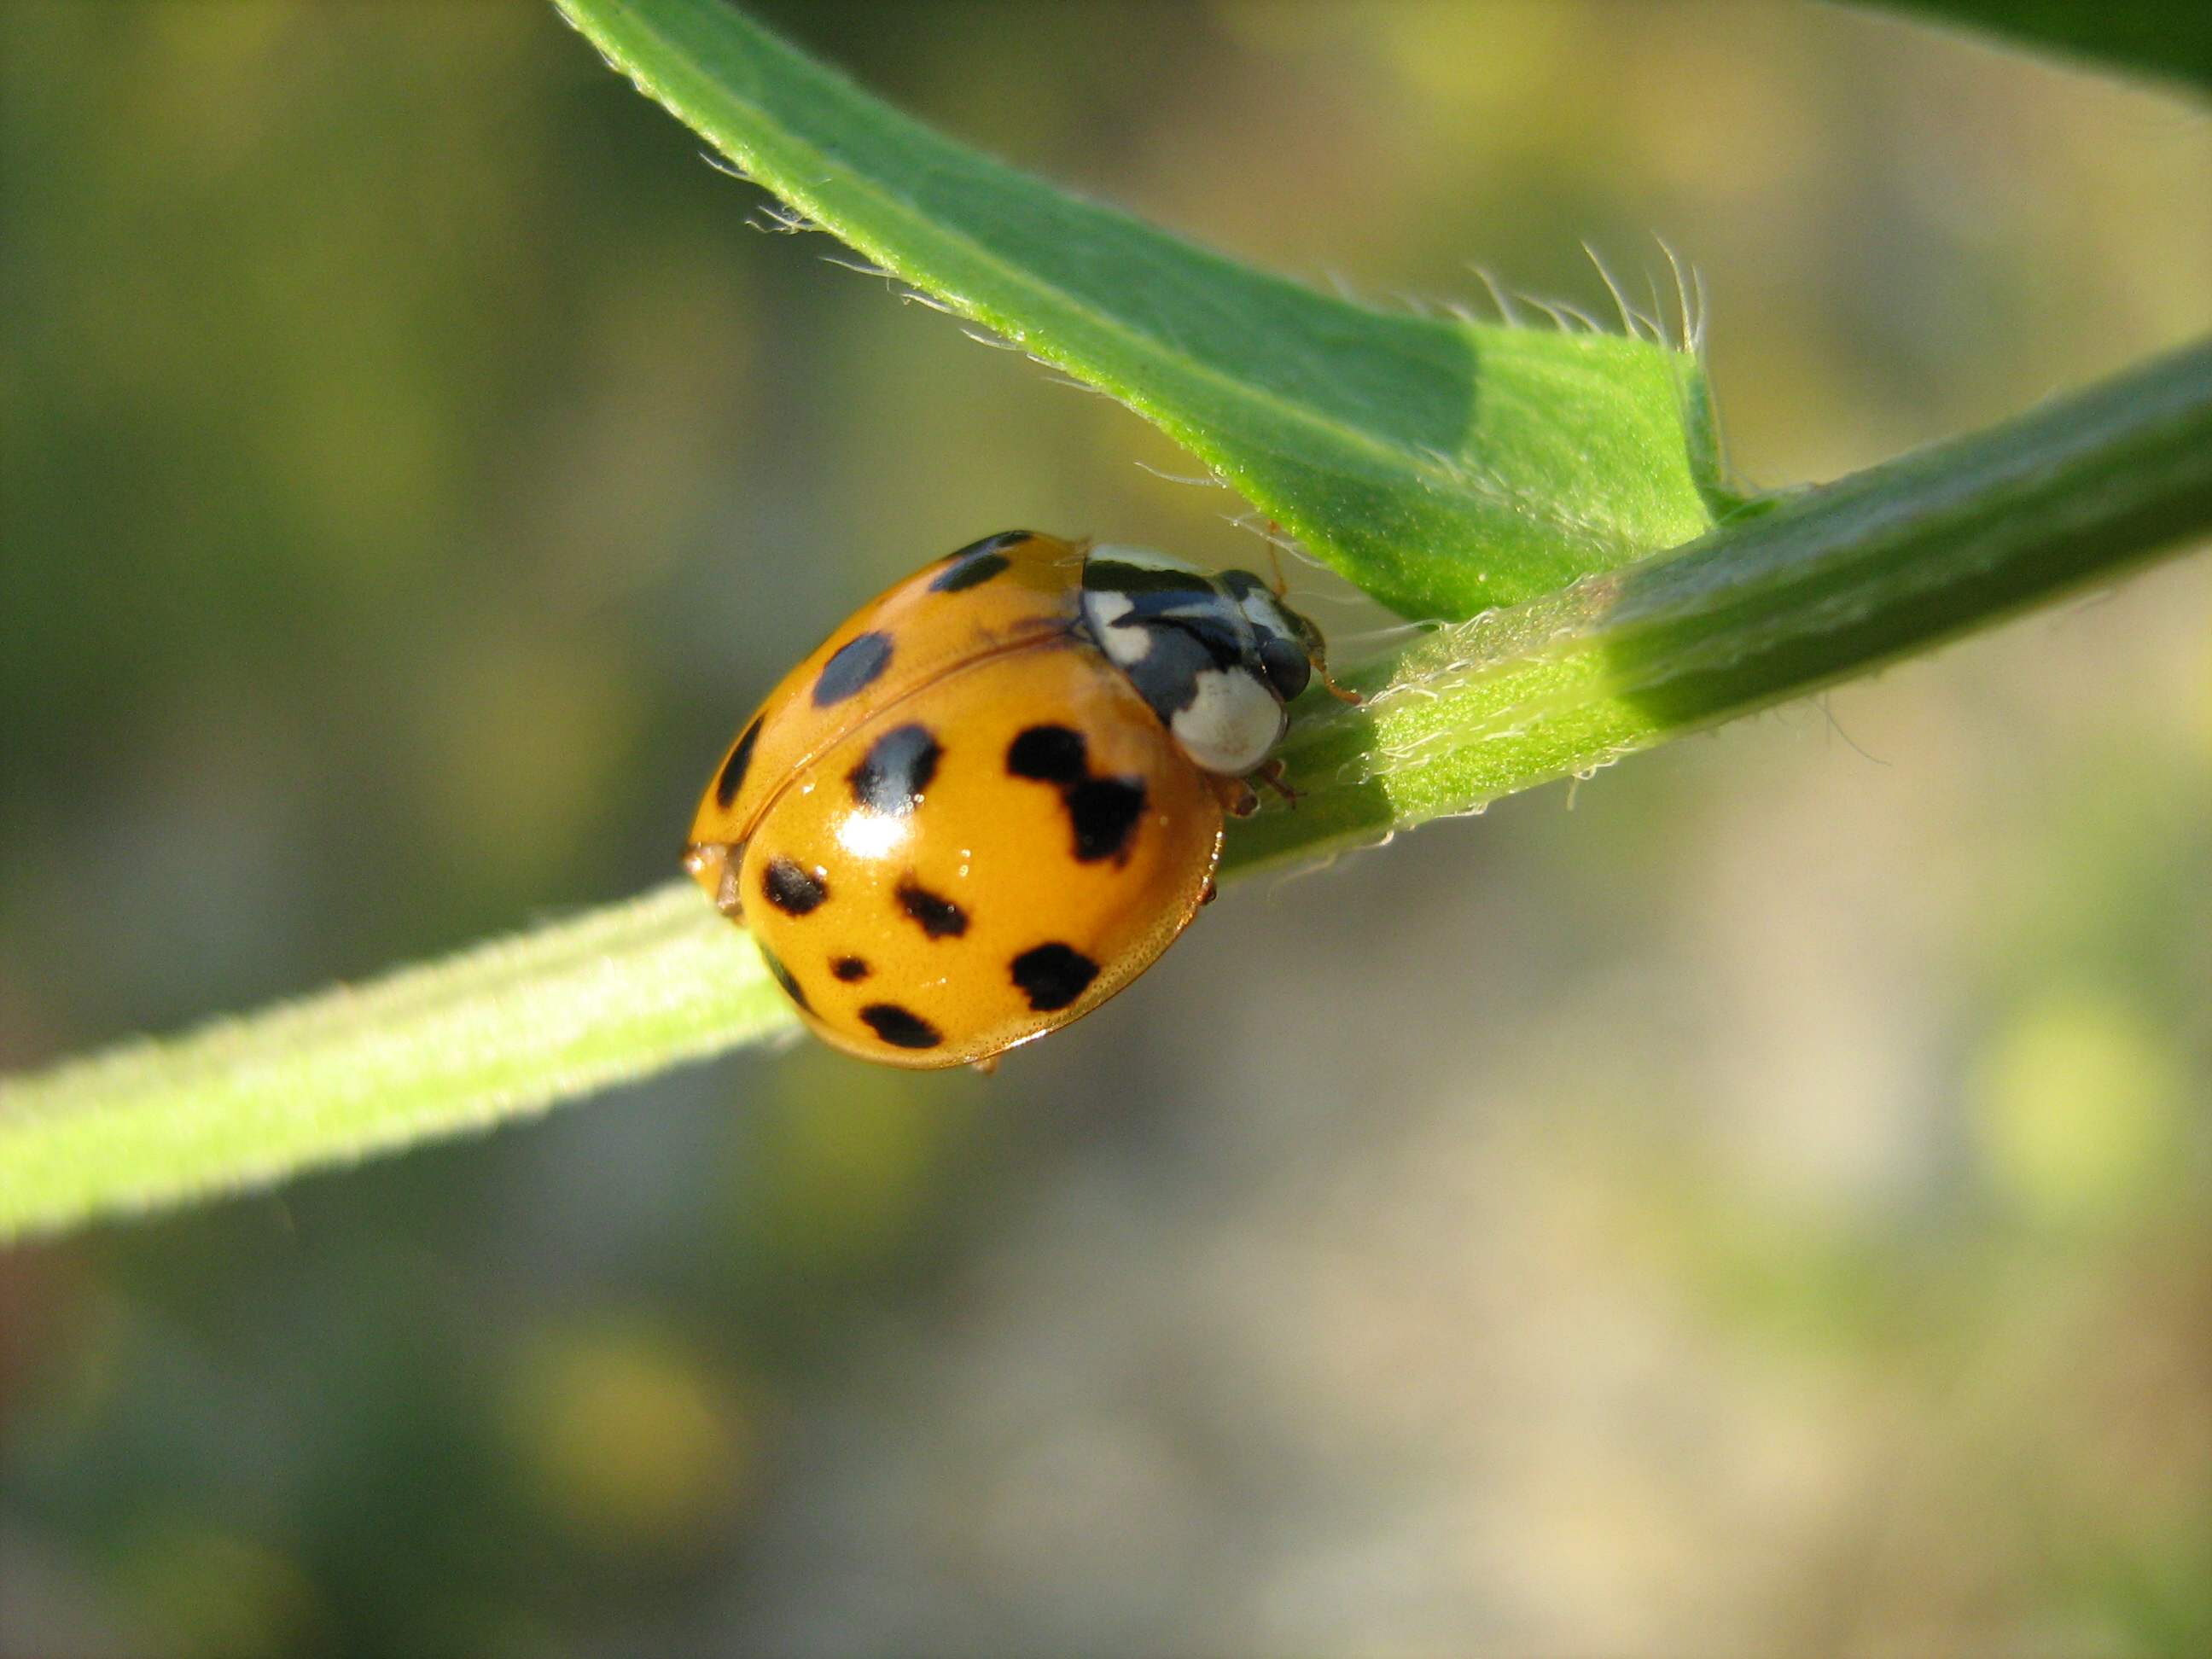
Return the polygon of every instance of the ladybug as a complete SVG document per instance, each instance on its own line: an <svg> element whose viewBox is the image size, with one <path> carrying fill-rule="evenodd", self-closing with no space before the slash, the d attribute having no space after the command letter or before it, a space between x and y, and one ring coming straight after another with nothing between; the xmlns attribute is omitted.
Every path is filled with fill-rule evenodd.
<svg viewBox="0 0 2212 1659"><path fill-rule="evenodd" d="M1288 794L1270 757L1287 724L1286 705L1317 675L1328 683L1318 630L1251 572L1207 574L1157 552L1012 531L971 544L893 586L846 622L782 681L738 734L703 793L683 861L723 914L749 927L770 971L816 1034L848 1054L910 1068L981 1063L1094 1010L1158 958L1211 896L1225 817L1256 809L1250 776Z"/></svg>

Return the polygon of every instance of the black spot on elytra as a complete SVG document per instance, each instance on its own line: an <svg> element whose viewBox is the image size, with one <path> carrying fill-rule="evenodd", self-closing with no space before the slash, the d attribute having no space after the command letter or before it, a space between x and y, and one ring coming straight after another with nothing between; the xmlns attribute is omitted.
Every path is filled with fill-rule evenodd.
<svg viewBox="0 0 2212 1659"><path fill-rule="evenodd" d="M777 909L794 917L805 915L819 907L830 896L825 872L817 869L811 872L792 860L780 855L770 859L763 872L762 886L764 896Z"/></svg>
<svg viewBox="0 0 2212 1659"><path fill-rule="evenodd" d="M759 949L763 959L771 975L793 1002L803 1010L811 1010L811 1003L795 978L775 954L763 945Z"/></svg>
<svg viewBox="0 0 2212 1659"><path fill-rule="evenodd" d="M1064 798L1074 827L1077 860L1090 863L1122 854L1144 810L1147 793L1142 781L1121 779L1088 779L1064 792Z"/></svg>
<svg viewBox="0 0 2212 1659"><path fill-rule="evenodd" d="M847 775L855 801L864 809L880 815L902 817L910 815L934 775L943 751L927 728L916 723L896 727L876 740L860 763Z"/></svg>
<svg viewBox="0 0 2212 1659"><path fill-rule="evenodd" d="M875 1003L860 1009L860 1017L884 1042L908 1049L924 1049L939 1046L944 1039L937 1029L913 1012L896 1004Z"/></svg>
<svg viewBox="0 0 2212 1659"><path fill-rule="evenodd" d="M947 568L930 583L930 591L944 592L960 592L982 584L1008 568L1011 561L996 549L1027 538L1027 532L1014 532L1012 537L995 537L981 542L953 556Z"/></svg>
<svg viewBox="0 0 2212 1659"><path fill-rule="evenodd" d="M1141 779L1091 776L1085 740L1081 733L1064 726L1048 725L1024 728L1008 747L1006 763L1011 775L1058 787L1074 831L1074 855L1081 863L1126 857L1127 842L1142 816L1147 796Z"/></svg>
<svg viewBox="0 0 2212 1659"><path fill-rule="evenodd" d="M1048 1012L1066 1008L1079 998L1100 972L1097 963L1066 944L1054 942L1024 951L1012 960L1011 969L1012 981L1027 996L1033 1010Z"/></svg>
<svg viewBox="0 0 2212 1659"><path fill-rule="evenodd" d="M945 556L945 563L957 565L975 556L998 553L1035 539L1035 532L1018 529L998 533L974 542Z"/></svg>
<svg viewBox="0 0 2212 1659"><path fill-rule="evenodd" d="M1080 781L1087 775L1087 744L1082 734L1064 726L1047 725L1027 727L1018 733L1008 749L1006 762L1008 771L1018 777L1066 786Z"/></svg>
<svg viewBox="0 0 2212 1659"><path fill-rule="evenodd" d="M830 970L836 979L848 983L855 982L866 979L872 971L869 963L864 959L856 956L844 955L832 960Z"/></svg>
<svg viewBox="0 0 2212 1659"><path fill-rule="evenodd" d="M757 715L746 728L733 748L717 779L714 793L718 805L726 810L730 807L739 792L748 771L762 722Z"/></svg>
<svg viewBox="0 0 2212 1659"><path fill-rule="evenodd" d="M960 592L981 585L1008 568L1010 561L1001 555L992 553L973 556L950 568L930 585L933 591L945 592Z"/></svg>
<svg viewBox="0 0 2212 1659"><path fill-rule="evenodd" d="M883 672L892 656L892 642L889 635L876 630L857 635L838 649L825 664L813 687L812 702L818 707L830 705L854 696L875 680Z"/></svg>
<svg viewBox="0 0 2212 1659"><path fill-rule="evenodd" d="M921 886L910 876L902 880L895 893L906 914L920 925L927 937L934 939L963 936L969 922L967 914L958 904Z"/></svg>

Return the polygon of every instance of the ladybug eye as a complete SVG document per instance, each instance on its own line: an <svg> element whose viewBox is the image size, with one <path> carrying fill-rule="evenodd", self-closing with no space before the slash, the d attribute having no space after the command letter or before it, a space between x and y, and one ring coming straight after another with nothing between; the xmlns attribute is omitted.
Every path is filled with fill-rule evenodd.
<svg viewBox="0 0 2212 1659"><path fill-rule="evenodd" d="M1277 696L1287 703L1305 690L1311 677L1312 666L1309 655L1299 644L1282 635L1267 632L1261 636L1259 653L1263 671Z"/></svg>

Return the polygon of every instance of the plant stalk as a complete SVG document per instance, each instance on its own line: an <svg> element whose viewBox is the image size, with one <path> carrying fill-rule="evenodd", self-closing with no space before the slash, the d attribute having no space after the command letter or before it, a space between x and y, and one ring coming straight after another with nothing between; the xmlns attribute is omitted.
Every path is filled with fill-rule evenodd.
<svg viewBox="0 0 2212 1659"><path fill-rule="evenodd" d="M1358 709L1309 698L1285 749L1301 799L1237 827L1228 858L1231 872L1311 858L1542 783L1814 690L2087 585L2110 581L2155 554L2212 532L2212 343L2185 350L2005 423L1802 495L1668 555L1433 634L1356 677L1372 696ZM489 1125L790 1030L792 1020L744 937L684 883L427 964L170 1038L143 1042L0 1084L0 1240L275 1182L297 1173Z"/></svg>

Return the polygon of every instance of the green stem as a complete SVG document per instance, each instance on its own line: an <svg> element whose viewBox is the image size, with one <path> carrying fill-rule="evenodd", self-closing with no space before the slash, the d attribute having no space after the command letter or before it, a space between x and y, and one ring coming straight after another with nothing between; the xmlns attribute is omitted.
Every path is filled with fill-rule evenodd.
<svg viewBox="0 0 2212 1659"><path fill-rule="evenodd" d="M1723 527L1676 553L1589 578L1559 594L1440 630L1360 682L1376 693L1365 708L1325 708L1297 724L1286 752L1303 797L1297 811L1261 817L1232 843L1231 868L1285 861L1455 812L1808 693L2091 582L2111 580L2161 550L2212 531L2212 343L2201 343L2003 424L1801 494L1764 514Z"/></svg>
<svg viewBox="0 0 2212 1659"><path fill-rule="evenodd" d="M2212 530L2212 344L2197 346L2003 425L1806 493L1668 556L1589 579L1559 594L1437 632L1358 677L1376 695L1360 709L1309 698L1286 748L1302 799L1239 827L1231 843L1234 871L1309 857L1503 796L1808 692L2088 583L2111 580L2160 550ZM744 938L681 882L633 900L375 981L0 1084L0 1239L244 1187L501 1121L787 1029L791 1022Z"/></svg>
<svg viewBox="0 0 2212 1659"><path fill-rule="evenodd" d="M781 998L744 942L686 881L355 987L346 985L171 1039L133 1042L48 1072L0 1083L0 1241L100 1215L137 1212L193 1197L269 1184L295 1173L481 1127L761 1037L790 1024Z"/></svg>

